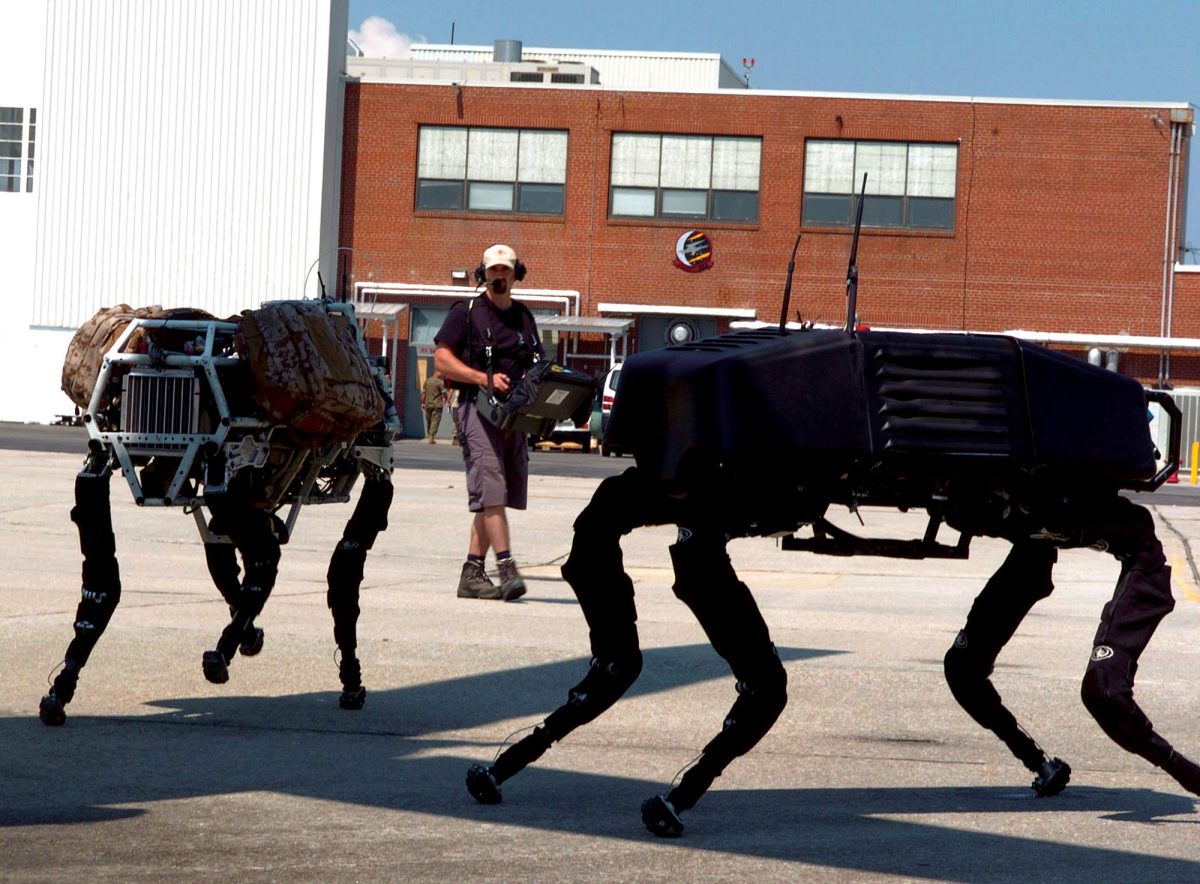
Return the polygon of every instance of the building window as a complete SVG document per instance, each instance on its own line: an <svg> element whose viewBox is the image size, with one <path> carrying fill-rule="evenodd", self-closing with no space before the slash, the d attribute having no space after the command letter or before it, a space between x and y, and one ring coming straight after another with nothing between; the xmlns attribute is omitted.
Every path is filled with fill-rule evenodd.
<svg viewBox="0 0 1200 884"><path fill-rule="evenodd" d="M614 133L612 140L609 215L615 218L649 218L754 222L758 219L761 138Z"/></svg>
<svg viewBox="0 0 1200 884"><path fill-rule="evenodd" d="M803 219L804 225L847 226L853 224L863 173L868 174L862 221L864 227L949 230L954 228L956 200L957 145L946 144L832 140L809 140L805 148Z"/></svg>
<svg viewBox="0 0 1200 884"><path fill-rule="evenodd" d="M20 192L22 188L22 161L24 142L24 108L0 107L0 192ZM29 190L32 190L32 160L29 162Z"/></svg>
<svg viewBox="0 0 1200 884"><path fill-rule="evenodd" d="M33 192L33 187L35 145L36 117L36 108L31 108L29 112L29 120L26 165L26 192Z"/></svg>
<svg viewBox="0 0 1200 884"><path fill-rule="evenodd" d="M563 215L567 156L567 131L421 126L419 132L416 207L420 209Z"/></svg>

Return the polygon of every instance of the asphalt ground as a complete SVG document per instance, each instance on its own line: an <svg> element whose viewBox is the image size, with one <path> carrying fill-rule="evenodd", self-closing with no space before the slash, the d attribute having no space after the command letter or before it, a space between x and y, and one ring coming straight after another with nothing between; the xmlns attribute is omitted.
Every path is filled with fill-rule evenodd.
<svg viewBox="0 0 1200 884"><path fill-rule="evenodd" d="M1005 543L977 538L968 561L919 562L862 557L843 559L780 551L770 539L740 539L728 547L735 566L758 600L788 672L790 702L774 729L749 755L734 762L685 820L683 839L660 841L643 830L638 811L715 735L734 697L733 679L671 587L668 528L641 529L625 539L623 560L635 584L645 662L642 676L621 702L504 785L502 805L478 806L462 786L468 765L489 762L508 735L542 720L587 667L587 626L558 568L568 552L572 522L600 480L534 470L528 511L512 515L514 546L531 591L515 603L460 600L454 594L468 527L462 476L452 469L399 469L390 525L368 558L359 632L368 702L360 712L341 711L330 619L325 604L325 570L351 506L308 507L283 555L278 583L259 623L267 632L263 654L234 660L228 685L211 685L201 676L200 654L214 645L227 611L210 583L193 523L181 511L139 509L114 479L113 514L124 589L122 602L85 670L64 728L40 724L36 705L69 640L79 592L79 546L69 514L79 454L0 449L0 529L0 880L451 880L1200 881L1197 802L1165 775L1109 742L1079 703L1079 685L1101 609L1111 595L1118 565L1091 550L1062 553L1053 596L1038 605L1001 657L993 678L1009 706L1047 750L1071 762L1072 785L1055 799L1035 799L1025 769L958 708L943 683L941 660L978 590L1008 552ZM1154 505L1160 535L1174 567L1177 605L1141 659L1137 697L1160 731L1191 757L1200 757L1200 596L1189 552L1200 540L1200 512L1191 506ZM919 537L920 517L866 509L864 534Z"/></svg>

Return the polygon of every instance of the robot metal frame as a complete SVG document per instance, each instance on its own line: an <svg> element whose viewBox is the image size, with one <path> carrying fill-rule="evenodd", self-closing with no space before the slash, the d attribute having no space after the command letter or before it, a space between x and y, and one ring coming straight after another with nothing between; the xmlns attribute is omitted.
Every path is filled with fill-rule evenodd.
<svg viewBox="0 0 1200 884"><path fill-rule="evenodd" d="M275 583L281 551L304 505L347 502L360 475L365 480L355 509L331 558L327 579L342 690L338 704L344 709L361 709L366 696L356 652L359 591L367 552L385 527L392 497L393 439L402 429L382 361L368 356L352 305L325 300L268 302L306 312L352 332L346 358L361 359L381 402L381 419L347 439L309 439L270 419L255 401L249 366L234 345L240 323L209 318L134 318L106 354L83 420L89 436L88 452L75 483L75 505L70 514L78 528L83 559L81 596L64 662L39 706L39 718L51 727L66 723L65 705L74 697L79 676L120 601L121 585L111 518L110 479L119 470L138 507L180 507L195 520L212 580L230 608L230 619L212 650L202 653L202 674L212 683L224 683L236 653L251 657L261 651L265 634L255 623Z"/></svg>

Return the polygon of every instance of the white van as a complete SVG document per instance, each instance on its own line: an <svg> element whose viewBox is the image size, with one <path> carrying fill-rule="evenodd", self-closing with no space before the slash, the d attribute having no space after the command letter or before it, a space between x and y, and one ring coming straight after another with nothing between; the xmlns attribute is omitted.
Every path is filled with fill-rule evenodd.
<svg viewBox="0 0 1200 884"><path fill-rule="evenodd" d="M622 367L622 363L615 363L605 377L599 404L599 426L592 431L597 434L601 455L606 457L615 454L620 456L621 452L608 446L604 443L604 435L616 396L618 382ZM596 424L595 417L592 424Z"/></svg>

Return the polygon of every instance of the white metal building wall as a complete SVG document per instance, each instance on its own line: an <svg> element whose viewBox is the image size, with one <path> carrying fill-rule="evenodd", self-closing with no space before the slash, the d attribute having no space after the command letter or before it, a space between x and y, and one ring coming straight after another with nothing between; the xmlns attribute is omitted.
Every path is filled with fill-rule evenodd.
<svg viewBox="0 0 1200 884"><path fill-rule="evenodd" d="M36 327L74 328L102 306L118 303L200 307L224 316L271 298L317 294L317 256L325 281L332 283L336 259L340 170L347 0L208 0L188 3L157 0L47 0L44 96L38 131L39 208L31 324Z"/></svg>
<svg viewBox="0 0 1200 884"><path fill-rule="evenodd" d="M581 62L595 68L600 74L601 86L610 88L651 89L662 91L725 88L744 88L745 84L731 70L718 54L702 53L646 52L528 47L523 47L523 59L535 60ZM411 51L413 59L427 59L484 62L493 60L494 47L450 44L412 44Z"/></svg>

